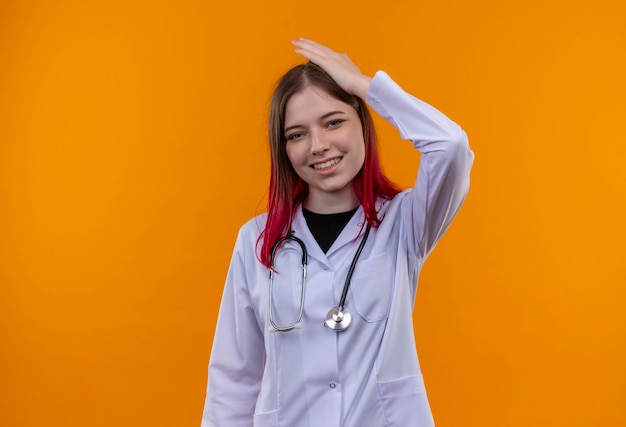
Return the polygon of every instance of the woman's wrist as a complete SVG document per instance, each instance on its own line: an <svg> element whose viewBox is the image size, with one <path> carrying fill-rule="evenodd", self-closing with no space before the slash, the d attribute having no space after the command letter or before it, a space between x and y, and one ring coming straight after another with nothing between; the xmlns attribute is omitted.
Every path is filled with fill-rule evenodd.
<svg viewBox="0 0 626 427"><path fill-rule="evenodd" d="M366 75L362 75L355 84L353 91L353 95L357 96L364 100L365 100L371 84L372 78Z"/></svg>

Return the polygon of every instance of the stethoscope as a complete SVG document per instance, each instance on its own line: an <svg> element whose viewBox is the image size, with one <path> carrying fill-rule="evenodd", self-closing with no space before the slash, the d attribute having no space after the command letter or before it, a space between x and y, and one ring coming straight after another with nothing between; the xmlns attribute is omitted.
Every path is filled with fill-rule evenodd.
<svg viewBox="0 0 626 427"><path fill-rule="evenodd" d="M301 327L301 321L304 305L306 278L306 272L308 261L308 253L305 245L303 241L294 235L293 229L289 234L283 237L276 242L272 249L270 260L269 283L269 318L271 325L275 331L283 332L292 330ZM282 244L289 240L294 241L301 247L302 253L302 268L301 291L300 306L298 316L296 322L289 326L279 326L274 322L273 313L273 290L274 262L277 250ZM349 310L345 307L345 303L351 280L352 275L356 266L359 257L367 240L370 230L370 224L367 224L366 230L352 261L346 279L338 306L331 308L327 313L324 324L328 328L337 331L343 331L350 325L352 318Z"/></svg>

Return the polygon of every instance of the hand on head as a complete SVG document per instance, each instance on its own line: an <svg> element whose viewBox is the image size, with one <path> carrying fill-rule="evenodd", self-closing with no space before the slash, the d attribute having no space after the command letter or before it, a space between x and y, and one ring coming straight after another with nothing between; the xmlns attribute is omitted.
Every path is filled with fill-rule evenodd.
<svg viewBox="0 0 626 427"><path fill-rule="evenodd" d="M323 45L304 38L301 38L291 41L296 47L295 52L303 56L319 66L331 76L335 82L347 92L365 99L371 81L370 77L364 75L354 63L349 58L347 54L340 54Z"/></svg>

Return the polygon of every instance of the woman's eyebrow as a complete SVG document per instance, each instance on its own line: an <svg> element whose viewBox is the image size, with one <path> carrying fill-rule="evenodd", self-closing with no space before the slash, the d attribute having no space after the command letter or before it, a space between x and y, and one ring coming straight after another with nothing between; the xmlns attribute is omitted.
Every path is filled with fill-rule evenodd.
<svg viewBox="0 0 626 427"><path fill-rule="evenodd" d="M326 113L319 117L319 121L321 121L333 115L338 114L345 114L345 112L337 110ZM293 125L286 127L284 130L285 133L294 128L297 128L302 126L300 125Z"/></svg>

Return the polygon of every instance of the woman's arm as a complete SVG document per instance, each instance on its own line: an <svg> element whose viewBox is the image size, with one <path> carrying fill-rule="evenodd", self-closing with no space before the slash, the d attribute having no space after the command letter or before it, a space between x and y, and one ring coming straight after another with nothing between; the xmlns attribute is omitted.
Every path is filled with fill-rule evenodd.
<svg viewBox="0 0 626 427"><path fill-rule="evenodd" d="M252 426L256 401L260 388L264 365L265 354L263 336L257 322L247 284L244 251L245 246L254 247L254 241L247 241L242 236L243 231L240 231L230 265L222 298L209 366L208 385L206 399L202 421L202 427L248 427ZM247 261L254 265L256 259Z"/></svg>
<svg viewBox="0 0 626 427"><path fill-rule="evenodd" d="M399 130L402 138L412 141L414 148L422 153L418 175L413 189L402 201L403 223L409 246L409 255L424 258L429 254L448 227L459 209L469 189L469 174L473 161L473 154L469 147L466 134L457 124L433 107L402 90L386 73L379 71L375 76L369 89L366 100L372 108Z"/></svg>

